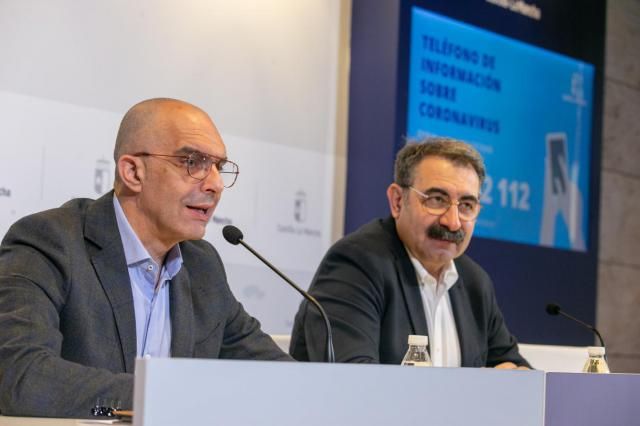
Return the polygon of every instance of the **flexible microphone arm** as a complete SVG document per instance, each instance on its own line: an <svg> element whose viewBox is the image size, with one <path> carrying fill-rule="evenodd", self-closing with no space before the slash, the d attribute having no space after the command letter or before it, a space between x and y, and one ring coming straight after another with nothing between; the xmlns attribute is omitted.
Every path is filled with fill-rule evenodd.
<svg viewBox="0 0 640 426"><path fill-rule="evenodd" d="M326 361L330 363L335 363L335 358L332 335L332 331L328 316L318 301L307 292L302 289L267 260L257 252L253 248L243 241L243 234L238 228L232 225L228 225L223 228L223 235L226 241L234 245L240 244L253 254L299 293L316 307L320 313L324 321L326 330Z"/></svg>
<svg viewBox="0 0 640 426"><path fill-rule="evenodd" d="M572 316L565 312L556 304L551 303L546 306L546 312L550 315L554 316L561 315L579 324L595 333L599 340L602 347L605 347L604 341L600 333L595 327L588 324Z"/></svg>

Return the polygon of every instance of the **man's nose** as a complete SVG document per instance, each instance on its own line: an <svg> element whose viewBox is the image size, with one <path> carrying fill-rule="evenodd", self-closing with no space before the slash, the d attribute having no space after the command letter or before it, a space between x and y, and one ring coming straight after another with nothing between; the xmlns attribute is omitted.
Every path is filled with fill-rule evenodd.
<svg viewBox="0 0 640 426"><path fill-rule="evenodd" d="M210 172L202 181L203 191L209 191L219 193L224 189L224 183L222 175L218 169L213 165Z"/></svg>
<svg viewBox="0 0 640 426"><path fill-rule="evenodd" d="M448 228L449 230L454 232L458 230L462 227L462 224L459 217L459 213L457 204L452 203L445 213L442 214L439 220L440 224Z"/></svg>

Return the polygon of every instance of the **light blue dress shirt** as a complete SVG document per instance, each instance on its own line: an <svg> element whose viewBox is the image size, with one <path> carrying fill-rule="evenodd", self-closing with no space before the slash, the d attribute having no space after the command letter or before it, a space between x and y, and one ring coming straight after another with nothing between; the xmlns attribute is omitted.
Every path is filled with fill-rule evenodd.
<svg viewBox="0 0 640 426"><path fill-rule="evenodd" d="M165 259L164 265L157 265L141 242L129 223L116 196L113 199L117 223L122 242L130 280L135 313L137 346L137 357L171 357L171 327L169 297L169 289L170 281L180 271L183 261L179 245L175 245L168 253Z"/></svg>

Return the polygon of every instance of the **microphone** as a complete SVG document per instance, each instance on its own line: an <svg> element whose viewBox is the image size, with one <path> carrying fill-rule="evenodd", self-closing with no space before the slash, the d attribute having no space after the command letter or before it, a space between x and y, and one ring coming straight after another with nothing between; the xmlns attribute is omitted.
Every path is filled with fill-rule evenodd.
<svg viewBox="0 0 640 426"><path fill-rule="evenodd" d="M243 241L243 234L240 229L232 225L228 225L223 228L222 233L226 241L233 245L241 244L243 246L278 275L318 309L324 321L326 330L326 360L330 363L335 363L335 358L332 336L332 331L330 323L325 311L317 300L307 292L302 289L251 247Z"/></svg>
<svg viewBox="0 0 640 426"><path fill-rule="evenodd" d="M596 334L599 339L601 346L605 347L603 339L598 330L594 327L568 314L561 309L559 305L551 303L546 305L546 312L550 315L554 316L561 315L581 325Z"/></svg>

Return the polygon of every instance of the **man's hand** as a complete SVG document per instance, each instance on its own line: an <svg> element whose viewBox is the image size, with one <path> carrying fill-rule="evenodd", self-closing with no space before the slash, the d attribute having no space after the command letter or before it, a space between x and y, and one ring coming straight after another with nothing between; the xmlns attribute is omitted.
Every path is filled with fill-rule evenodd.
<svg viewBox="0 0 640 426"><path fill-rule="evenodd" d="M509 369L526 370L530 370L528 367L524 366L518 366L512 362L504 362L495 366L494 368L499 369Z"/></svg>

